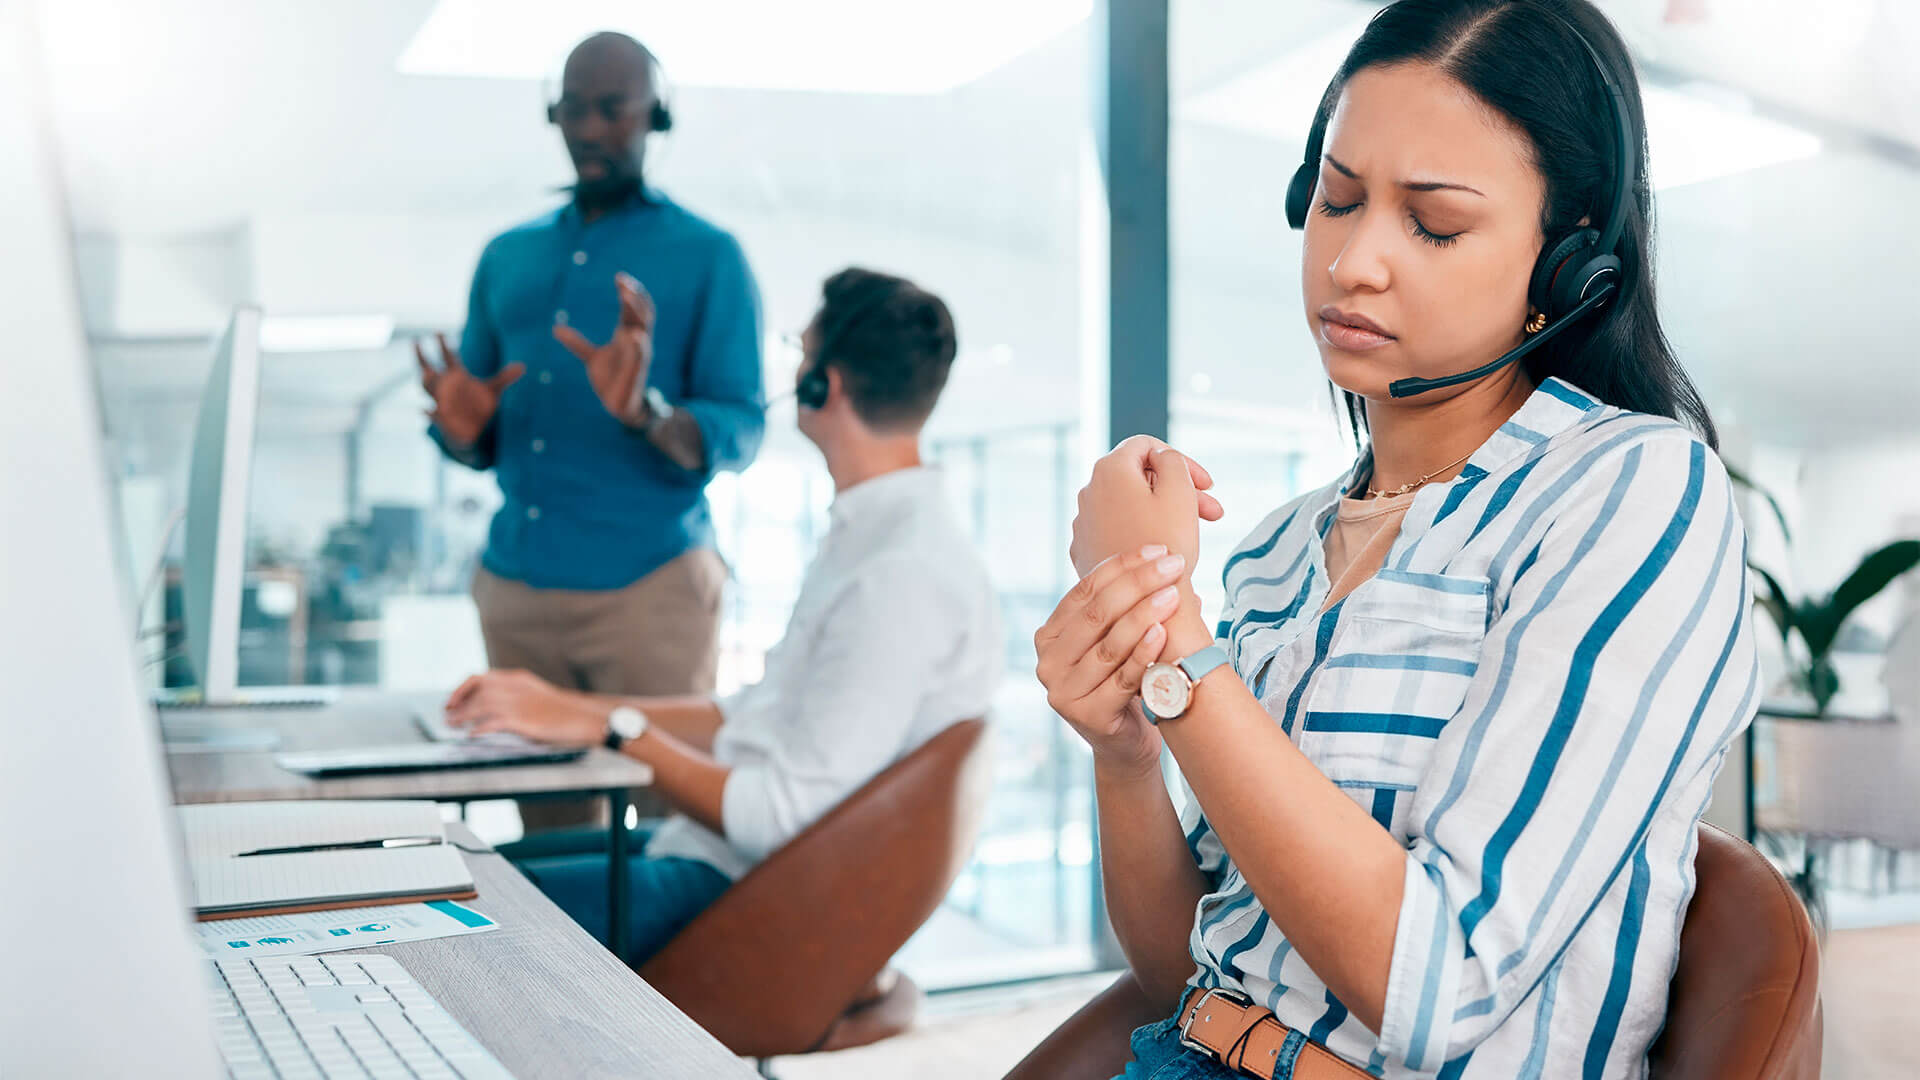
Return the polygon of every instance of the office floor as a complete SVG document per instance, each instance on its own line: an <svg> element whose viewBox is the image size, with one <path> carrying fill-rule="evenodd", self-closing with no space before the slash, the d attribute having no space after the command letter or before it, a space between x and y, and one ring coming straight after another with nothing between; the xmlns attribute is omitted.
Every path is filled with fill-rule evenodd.
<svg viewBox="0 0 1920 1080"><path fill-rule="evenodd" d="M853 1080L879 1076L911 1077L915 1080L991 1080L1000 1076L1060 1022L1112 979L1111 974L1063 979L1006 990L939 995L931 999L918 1030L885 1043L829 1055L778 1059L774 1074L783 1080ZM1920 990L1912 976L1920 967L1920 922L1883 927L1833 930L1824 943L1822 993L1825 1012L1824 1075L1839 1080L1907 1080L1920 1075L1920 1041L1912 1033L1913 1018L1920 1013Z"/></svg>

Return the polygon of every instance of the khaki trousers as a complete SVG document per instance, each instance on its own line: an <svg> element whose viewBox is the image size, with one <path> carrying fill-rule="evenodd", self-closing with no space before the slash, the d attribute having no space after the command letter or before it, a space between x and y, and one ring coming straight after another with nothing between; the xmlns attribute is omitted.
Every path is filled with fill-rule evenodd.
<svg viewBox="0 0 1920 1080"><path fill-rule="evenodd" d="M710 693L715 688L721 599L727 568L718 554L709 549L691 549L626 588L602 591L539 589L477 569L472 585L490 668L527 670L558 687L595 693L644 696ZM519 801L526 832L605 821L605 805L598 799ZM631 793L642 817L663 815L667 810L656 796L642 789Z"/></svg>

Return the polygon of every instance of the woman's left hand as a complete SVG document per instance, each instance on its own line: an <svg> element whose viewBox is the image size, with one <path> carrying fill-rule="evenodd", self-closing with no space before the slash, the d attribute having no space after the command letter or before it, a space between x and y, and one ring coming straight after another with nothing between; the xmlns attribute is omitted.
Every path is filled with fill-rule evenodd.
<svg viewBox="0 0 1920 1080"><path fill-rule="evenodd" d="M1208 491L1214 483L1207 470L1156 438L1134 435L1097 461L1088 484L1080 491L1070 553L1076 572L1085 577L1095 566L1118 553L1136 551L1149 544L1161 544L1185 558L1189 573L1197 558L1199 520L1215 521L1224 515L1222 505Z"/></svg>

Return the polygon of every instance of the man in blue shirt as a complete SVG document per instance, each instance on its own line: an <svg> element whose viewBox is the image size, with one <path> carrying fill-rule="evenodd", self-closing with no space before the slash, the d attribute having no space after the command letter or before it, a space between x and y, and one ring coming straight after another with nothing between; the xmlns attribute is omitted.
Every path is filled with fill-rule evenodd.
<svg viewBox="0 0 1920 1080"><path fill-rule="evenodd" d="M524 668L559 686L612 694L706 693L715 687L720 593L725 571L715 545L704 485L720 470L746 467L765 431L758 292L739 246L729 234L673 203L642 180L646 135L671 126L650 52L626 35L602 33L583 41L567 59L560 98L548 109L577 171L572 203L495 237L483 251L472 285L465 329L457 351L442 338L437 366L416 346L424 388L433 399L431 436L453 460L496 473L503 495L473 587L491 668ZM578 809L543 815L538 804L521 808L531 827L580 820Z"/></svg>

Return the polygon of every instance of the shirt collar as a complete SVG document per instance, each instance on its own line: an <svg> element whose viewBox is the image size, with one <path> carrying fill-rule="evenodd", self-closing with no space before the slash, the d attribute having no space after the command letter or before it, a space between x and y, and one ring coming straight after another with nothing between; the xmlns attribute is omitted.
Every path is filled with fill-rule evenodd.
<svg viewBox="0 0 1920 1080"><path fill-rule="evenodd" d="M841 492L835 498L829 510L830 526L836 528L880 515L904 503L916 501L940 487L942 480L940 469L929 466L919 466L899 469L871 478Z"/></svg>
<svg viewBox="0 0 1920 1080"><path fill-rule="evenodd" d="M1598 399L1562 379L1550 377L1535 388L1523 405L1471 455L1459 474L1461 480L1472 481L1495 471L1512 461L1530 452L1554 436L1571 428L1590 412L1605 407ZM1339 487L1336 495L1353 489L1361 477L1371 471L1371 448L1362 453Z"/></svg>
<svg viewBox="0 0 1920 1080"><path fill-rule="evenodd" d="M621 213L644 207L657 207L665 204L667 200L662 190L644 181L617 206L609 213ZM565 185L556 190L569 195L569 200L558 210L558 221L572 225L578 225L581 217L577 203L572 199L573 185Z"/></svg>

